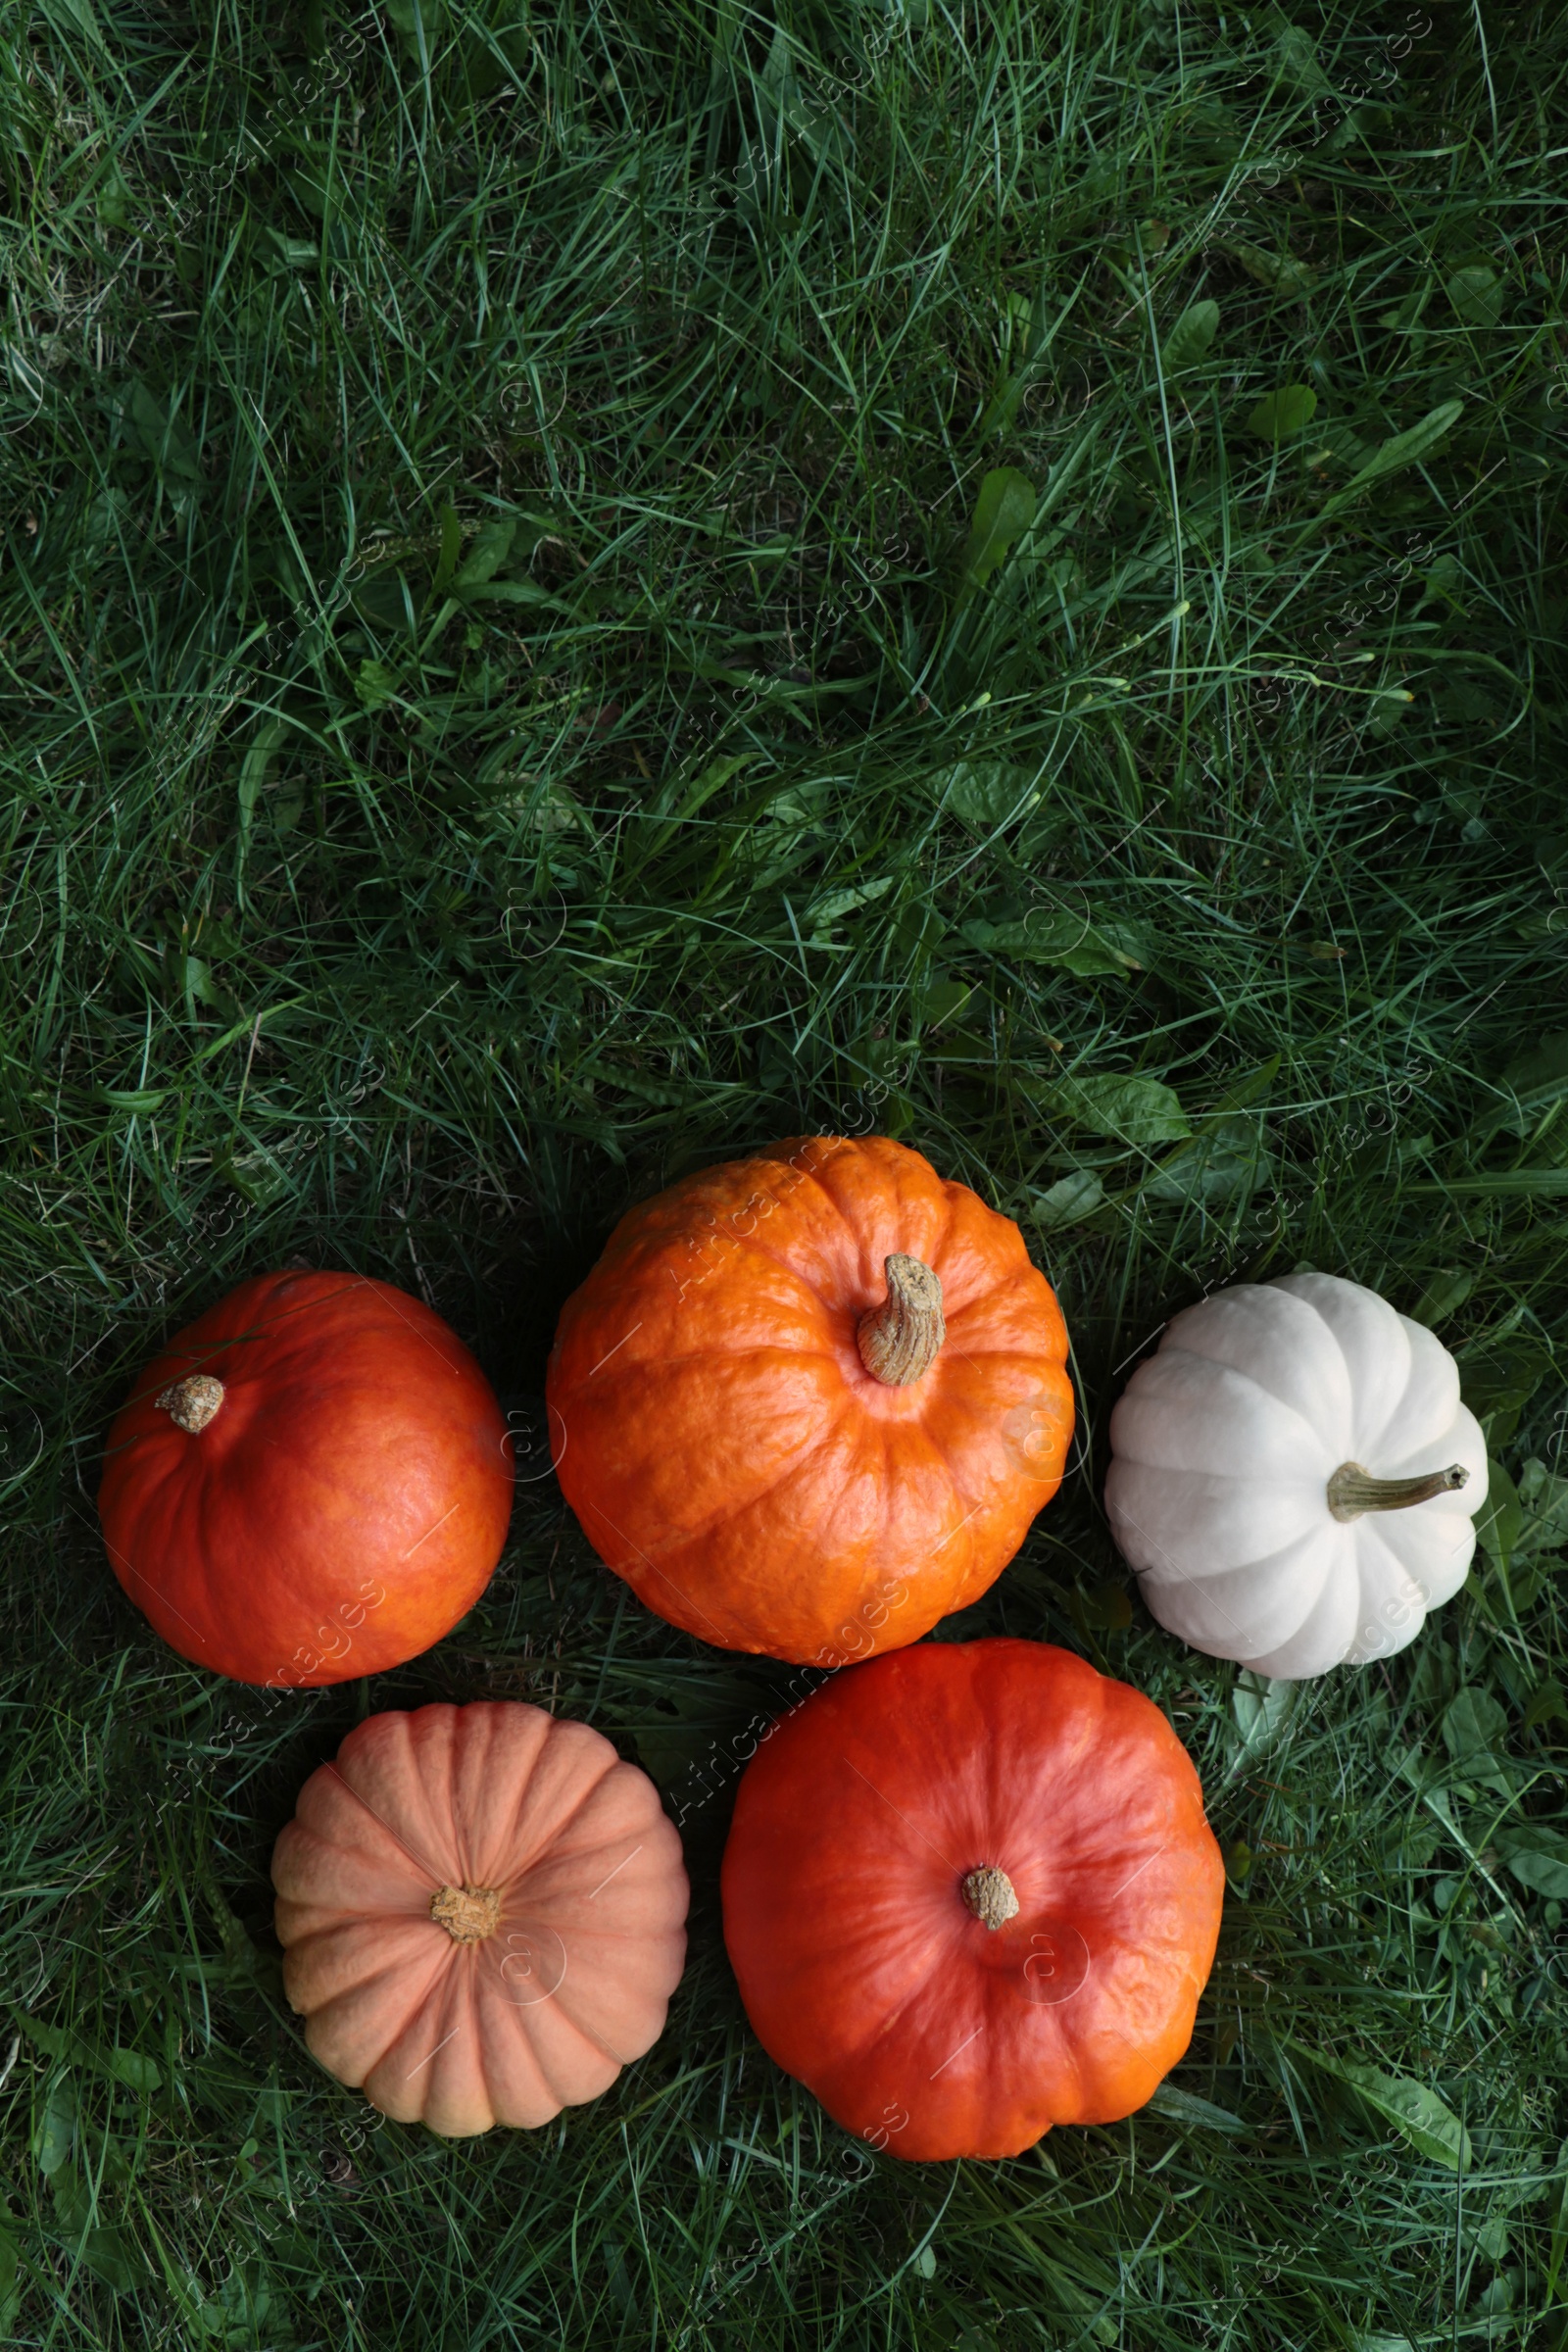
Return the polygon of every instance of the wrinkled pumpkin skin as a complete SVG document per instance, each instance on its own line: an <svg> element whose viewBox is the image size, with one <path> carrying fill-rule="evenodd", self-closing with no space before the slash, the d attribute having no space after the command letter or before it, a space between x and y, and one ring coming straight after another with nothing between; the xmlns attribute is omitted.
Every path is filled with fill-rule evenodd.
<svg viewBox="0 0 1568 2352"><path fill-rule="evenodd" d="M391 1285L340 1272L264 1274L246 1282L173 1339L142 1375L109 1432L98 1508L111 1562L120 1584L180 1655L238 1681L281 1687L319 1687L392 1668L433 1645L474 1604L491 1578L506 1538L514 1488L511 1439L494 1394L475 1360L439 1316ZM223 1400L209 1424L192 1435L156 1400L192 1373L220 1380Z"/></svg>
<svg viewBox="0 0 1568 2352"><path fill-rule="evenodd" d="M594 1730L517 1701L385 1712L361 1723L306 1784L271 1860L285 1989L317 2060L390 2117L458 2137L504 2125L533 2129L601 2092L658 2038L684 1963L688 1888L679 1838L651 1781Z"/></svg>
<svg viewBox="0 0 1568 2352"><path fill-rule="evenodd" d="M1062 1316L1016 1227L895 1140L808 1137L691 1176L629 1212L562 1315L546 1384L559 1482L596 1550L653 1611L713 1645L829 1666L909 1643L992 1585L1059 1483L1074 1416ZM860 1318L886 1298L885 1258L897 1252L918 1259L940 1276L947 1335L932 1364L911 1386L886 1386L866 1369L856 1341Z"/></svg>
<svg viewBox="0 0 1568 2352"><path fill-rule="evenodd" d="M895 2155L921 2160L1016 2156L1057 2124L1112 2123L1144 2105L1187 2048L1220 1927L1224 1872L1196 1771L1164 1716L1146 1696L1051 1644L999 1639L912 1647L844 1672L772 1727L741 1782L722 1870L723 1933L749 2018L766 2051L849 2130ZM1017 1901L1016 1914L993 1929L962 1898L967 1875L1004 1871Z"/></svg>

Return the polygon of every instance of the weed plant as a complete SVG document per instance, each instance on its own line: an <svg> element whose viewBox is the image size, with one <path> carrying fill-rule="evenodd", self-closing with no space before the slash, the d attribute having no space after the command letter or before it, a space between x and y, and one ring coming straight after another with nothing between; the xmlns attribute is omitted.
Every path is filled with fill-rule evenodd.
<svg viewBox="0 0 1568 2352"><path fill-rule="evenodd" d="M1568 1627L1564 1278L1568 1250L1563 385L1568 17L1500 0L1236 7L1233 0L391 0L362 15L243 0L10 0L0 12L3 888L0 892L4 1853L0 1891L0 2341L24 2346L470 2352L528 2347L1300 2348L1568 2343ZM896 1134L1020 1222L1064 1302L1083 1412L1069 1478L994 1592L935 1639L1003 1631L1064 1643L1155 1696L1199 1762L1230 1876L1221 1950L1189 2055L1146 2112L996 2165L903 2166L834 2127L750 2037L721 1948L715 1872L748 1727L779 1703L788 1670L706 1649L652 1620L593 1559L553 1486L537 1398L555 1314L626 1206L688 1168L784 1134ZM592 1719L667 1790L693 1873L692 1957L663 2039L603 2098L546 2130L451 2144L380 2120L313 2066L281 1994L267 1858L303 1779L371 1708L513 1695ZM162 1648L107 1573L92 1501L106 1422L154 1346L245 1274L301 1256L416 1290L476 1346L521 1436L517 1511L500 1574L468 1621L404 1671L270 1704ZM1257 1686L1152 1625L1102 1523L1106 1415L1134 1360L1205 1289L1312 1264L1375 1287L1453 1348L1497 1466L1471 1583L1403 1654L1300 1687Z"/></svg>

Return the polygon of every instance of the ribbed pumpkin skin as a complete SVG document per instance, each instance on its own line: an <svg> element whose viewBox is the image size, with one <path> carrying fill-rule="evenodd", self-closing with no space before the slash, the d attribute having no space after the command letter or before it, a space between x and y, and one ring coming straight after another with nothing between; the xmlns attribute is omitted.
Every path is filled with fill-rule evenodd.
<svg viewBox="0 0 1568 2352"><path fill-rule="evenodd" d="M1009 1639L921 1645L844 1672L775 1725L743 1776L722 1869L723 1932L748 2014L763 2047L846 2128L897 2155L921 2160L1017 2155L1055 2125L1113 2122L1142 2106L1186 2049L1217 1941L1225 1875L1196 1771L1166 1720L1148 1698L1057 1647ZM982 1866L1006 1872L1021 1908L994 1931L964 1904L962 1880Z"/></svg>
<svg viewBox="0 0 1568 2352"><path fill-rule="evenodd" d="M717 1646L831 1665L908 1643L992 1585L1059 1483L1074 1414L1063 1323L1049 1282L1030 1262L1018 1229L904 1145L877 1138L802 1138L685 1179L624 1216L592 1273L564 1308L546 1382L560 1484L596 1550L653 1611ZM903 1252L934 1268L942 1283L947 1338L929 1371L908 1387L885 1386L863 1367L856 1340L859 1317L886 1298L885 1258Z"/></svg>
<svg viewBox="0 0 1568 2352"><path fill-rule="evenodd" d="M334 1762L313 1773L273 1851L272 1870L285 1988L318 2062L390 2117L453 2136L482 2132L497 2124L533 2128L600 2093L658 2038L683 1967L688 1887L679 1838L651 1781L594 1730L518 1702L477 1702L373 1715L347 1736ZM458 1943L429 1910L440 1888L467 1886L498 1889L503 1899L496 1931L477 1941Z"/></svg>
<svg viewBox="0 0 1568 2352"><path fill-rule="evenodd" d="M1171 1319L1156 1353L1139 1365L1109 1417L1112 1457L1104 1484L1107 1520L1155 1618L1195 1648L1284 1681L1390 1657L1415 1640L1430 1610L1450 1598L1466 1580L1488 1489L1488 1446L1474 1415L1461 1403L1458 1366L1435 1335L1366 1288L1331 1274L1305 1273L1219 1291ZM1468 1484L1406 1509L1369 1512L1343 1524L1330 1516L1328 1481L1348 1458L1379 1477L1399 1478L1460 1465Z"/></svg>
<svg viewBox="0 0 1568 2352"><path fill-rule="evenodd" d="M348 1274L304 1271L252 1278L178 1335L141 1376L110 1430L98 1506L111 1563L122 1586L182 1657L242 1682L312 1688L385 1670L428 1649L471 1607L490 1581L506 1537L514 1489L511 1439L490 1385L468 1351L437 1314L392 1286ZM194 1371L217 1376L226 1393L215 1419L196 1435L179 1428L155 1398Z"/></svg>

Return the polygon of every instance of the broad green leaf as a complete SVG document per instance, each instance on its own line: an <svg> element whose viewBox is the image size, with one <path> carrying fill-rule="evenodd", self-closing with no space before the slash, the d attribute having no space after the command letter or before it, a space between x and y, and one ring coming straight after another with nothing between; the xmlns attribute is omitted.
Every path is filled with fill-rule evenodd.
<svg viewBox="0 0 1568 2352"><path fill-rule="evenodd" d="M946 771L943 804L973 829L987 831L1022 815L1038 804L1043 795L1035 785L1035 769L998 760L958 761Z"/></svg>
<svg viewBox="0 0 1568 2352"><path fill-rule="evenodd" d="M1223 250L1227 250L1255 280L1288 297L1303 298L1311 289L1317 274L1313 267L1288 254L1271 253L1244 238L1223 242Z"/></svg>
<svg viewBox="0 0 1568 2352"><path fill-rule="evenodd" d="M1501 321L1506 300L1506 288L1495 272L1484 264L1458 270L1446 281L1446 292L1454 312L1466 325L1479 328L1494 327Z"/></svg>
<svg viewBox="0 0 1568 2352"><path fill-rule="evenodd" d="M134 2254L120 2231L112 2227L92 2227L83 2232L75 2249L83 2265L118 2294L130 2294L148 2278L145 2266Z"/></svg>
<svg viewBox="0 0 1568 2352"><path fill-rule="evenodd" d="M1299 1698L1301 1685L1244 1669L1238 1675L1232 1695L1231 1712L1243 1744L1237 1763L1254 1757L1272 1746L1285 1730Z"/></svg>
<svg viewBox="0 0 1568 2352"><path fill-rule="evenodd" d="M480 525L466 556L453 577L451 585L456 592L477 587L489 582L508 560L518 528L518 518L514 516L493 518Z"/></svg>
<svg viewBox="0 0 1568 2352"><path fill-rule="evenodd" d="M111 2077L134 2092L143 2095L153 2095L162 2086L163 2073L155 2061L141 2053L118 2044L102 2055L104 2068Z"/></svg>
<svg viewBox="0 0 1568 2352"><path fill-rule="evenodd" d="M1545 1722L1568 1722L1568 1701L1556 1678L1547 1678L1535 1689L1526 1707L1523 1720L1526 1728L1535 1728Z"/></svg>
<svg viewBox="0 0 1568 2352"><path fill-rule="evenodd" d="M432 43L446 18L446 0L386 0L387 14L401 39L416 54L422 37L425 44Z"/></svg>
<svg viewBox="0 0 1568 2352"><path fill-rule="evenodd" d="M808 932L819 935L845 915L880 899L893 887L894 876L883 876L860 885L847 887L827 895L810 906L806 919Z"/></svg>
<svg viewBox="0 0 1568 2352"><path fill-rule="evenodd" d="M1303 27L1287 23L1280 29L1273 53L1283 81L1309 99L1326 99L1335 95L1333 83L1319 63L1311 34Z"/></svg>
<svg viewBox="0 0 1568 2352"><path fill-rule="evenodd" d="M52 2057L65 2063L85 2065L111 2077L132 2090L148 2094L156 2092L163 2082L162 2071L153 2060L118 2044L107 2049L86 2036L31 2018L13 2006L11 2013L26 2037Z"/></svg>
<svg viewBox="0 0 1568 2352"><path fill-rule="evenodd" d="M1304 385L1291 384L1265 396L1251 411L1247 420L1248 430L1258 438L1277 444L1298 434L1310 424L1317 409L1318 397L1315 391Z"/></svg>
<svg viewBox="0 0 1568 2352"><path fill-rule="evenodd" d="M933 979L924 992L920 1009L922 1024L934 1027L943 1027L953 1022L978 998L979 992L974 983L944 976Z"/></svg>
<svg viewBox="0 0 1568 2352"><path fill-rule="evenodd" d="M1201 1132L1148 1174L1139 1190L1145 1198L1167 1201L1198 1200L1213 1205L1254 1189L1264 1180L1272 1164L1257 1119L1238 1115L1219 1121L1205 1121Z"/></svg>
<svg viewBox="0 0 1568 2352"><path fill-rule="evenodd" d="M1465 2128L1435 2090L1411 2079L1394 2076L1359 2061L1332 2056L1291 2041L1290 2049L1352 2088L1370 2107L1397 2129L1423 2156L1451 2170L1469 2169L1473 2156Z"/></svg>
<svg viewBox="0 0 1568 2352"><path fill-rule="evenodd" d="M1552 1551L1568 1545L1568 1478L1547 1472L1543 1461L1533 1456L1524 1466L1516 1493L1523 1520L1512 1549L1523 1556Z"/></svg>
<svg viewBox="0 0 1568 2352"><path fill-rule="evenodd" d="M1095 924L1091 937L1057 957L1061 966L1079 976L1114 971L1125 977L1129 971L1146 969L1152 960L1157 944L1143 926L1104 918Z"/></svg>
<svg viewBox="0 0 1568 2352"><path fill-rule="evenodd" d="M1142 966L1143 958L1135 953L1123 925L1096 925L1070 909L1041 907L1022 918L997 923L974 919L960 926L961 935L971 947L1013 960L1058 965L1080 976L1120 975Z"/></svg>
<svg viewBox="0 0 1568 2352"><path fill-rule="evenodd" d="M319 260L319 245L314 240L293 236L273 226L268 226L264 231L265 236L285 265L290 268L307 268Z"/></svg>
<svg viewBox="0 0 1568 2352"><path fill-rule="evenodd" d="M61 2074L51 2082L33 2137L33 2151L41 2172L48 2178L57 2174L69 2159L75 2132L76 2102L74 2084L70 2074Z"/></svg>
<svg viewBox="0 0 1568 2352"><path fill-rule="evenodd" d="M981 443L1011 429L1028 384L1028 375L1022 371L1004 375L982 415L975 433Z"/></svg>
<svg viewBox="0 0 1568 2352"><path fill-rule="evenodd" d="M177 414L172 414L139 375L129 378L112 404L131 450L153 464L165 475L192 485L200 478L199 449L193 435Z"/></svg>
<svg viewBox="0 0 1568 2352"><path fill-rule="evenodd" d="M1014 468L992 469L983 477L968 537L960 554L959 566L965 590L972 592L982 587L1005 562L1014 543L1032 524L1038 505L1037 491L1029 478Z"/></svg>
<svg viewBox="0 0 1568 2352"><path fill-rule="evenodd" d="M1176 320L1165 341L1161 354L1162 366L1168 373L1194 364L1205 355L1214 341L1220 324L1221 315L1218 303L1204 299L1188 307Z"/></svg>
<svg viewBox="0 0 1568 2352"><path fill-rule="evenodd" d="M48 2177L53 2199L56 2221L61 2230L77 2239L90 2223L94 2209L93 2194L81 2179L74 2162L68 2162Z"/></svg>
<svg viewBox="0 0 1568 2352"><path fill-rule="evenodd" d="M1245 2121L1231 2112L1201 2097L1165 2082L1158 2086L1148 2102L1150 2110L1179 2124L1202 2128L1230 2134L1244 2133L1250 2129Z"/></svg>
<svg viewBox="0 0 1568 2352"><path fill-rule="evenodd" d="M206 960L192 955L176 955L173 959L176 982L186 997L188 1009L198 1003L232 1017L236 1008L233 1000L215 978Z"/></svg>
<svg viewBox="0 0 1568 2352"><path fill-rule="evenodd" d="M106 46L104 37L92 0L48 0L48 4L39 11L46 19L53 17L57 30L61 21L79 31L94 48L102 49Z"/></svg>
<svg viewBox="0 0 1568 2352"><path fill-rule="evenodd" d="M894 926L894 945L898 954L913 959L932 955L948 937L948 925L935 908L922 899L911 899ZM808 824L808 812L786 796L772 804L778 810L782 806L791 820ZM790 833L790 840L795 840L795 833Z"/></svg>
<svg viewBox="0 0 1568 2352"><path fill-rule="evenodd" d="M1406 690L1392 689L1379 694L1370 705L1367 721L1368 729L1375 739L1385 740L1405 718L1414 702L1414 696Z"/></svg>
<svg viewBox="0 0 1568 2352"><path fill-rule="evenodd" d="M97 185L95 203L98 218L108 226L123 228L129 225L132 215L131 192L124 178L117 157L110 156Z"/></svg>
<svg viewBox="0 0 1568 2352"><path fill-rule="evenodd" d="M257 801L266 782L269 771L287 731L286 721L279 717L270 717L263 720L249 746L240 766L237 788L238 812L241 836L248 835L252 828Z"/></svg>
<svg viewBox="0 0 1568 2352"><path fill-rule="evenodd" d="M1410 1312L1411 1319L1431 1329L1436 1329L1457 1311L1471 1293L1476 1279L1474 1272L1451 1269L1439 1273L1431 1279Z"/></svg>
<svg viewBox="0 0 1568 2352"><path fill-rule="evenodd" d="M1489 1691L1466 1687L1450 1701L1442 1718L1442 1735L1457 1775L1463 1780L1478 1783L1504 1794L1511 1793L1513 1785L1502 1753L1508 1723L1503 1709Z"/></svg>
<svg viewBox="0 0 1568 2352"><path fill-rule="evenodd" d="M1496 1566L1506 1571L1521 1532L1523 1513L1519 1495L1506 1469L1494 1459L1488 1458L1488 1496L1476 1519L1477 1541Z"/></svg>
<svg viewBox="0 0 1568 2352"><path fill-rule="evenodd" d="M356 696L364 710L374 712L398 699L398 680L391 670L377 659L366 658L361 661L355 683Z"/></svg>
<svg viewBox="0 0 1568 2352"><path fill-rule="evenodd" d="M1162 1082L1146 1077L1102 1075L1083 1078L1065 1077L1048 1091L1056 1114L1091 1133L1111 1137L1136 1147L1188 1139L1192 1130L1174 1090Z"/></svg>
<svg viewBox="0 0 1568 2352"><path fill-rule="evenodd" d="M1393 113L1387 104L1364 102L1353 107L1327 141L1326 152L1332 155L1343 153L1358 140L1370 145L1380 144L1386 148L1393 125Z"/></svg>
<svg viewBox="0 0 1568 2352"><path fill-rule="evenodd" d="M491 580L477 584L466 592L481 599L526 606L554 606L560 602L554 592L534 579Z"/></svg>
<svg viewBox="0 0 1568 2352"><path fill-rule="evenodd" d="M1422 575L1423 593L1415 609L1418 613L1430 602L1446 603L1456 613L1464 614L1469 609L1459 601L1458 592L1465 578L1464 567L1458 557L1450 551L1445 551Z"/></svg>
<svg viewBox="0 0 1568 2352"><path fill-rule="evenodd" d="M1046 1231L1061 1230L1082 1220L1101 1206L1105 1197L1102 1180L1096 1171L1076 1170L1061 1178L1034 1202L1030 1213L1034 1222Z"/></svg>
<svg viewBox="0 0 1568 2352"><path fill-rule="evenodd" d="M1463 402L1456 400L1443 404L1413 426L1382 443L1336 498L1347 499L1356 491L1419 462L1440 445L1463 412Z"/></svg>
<svg viewBox="0 0 1568 2352"><path fill-rule="evenodd" d="M1457 1354L1463 1402L1487 1426L1490 1444L1495 1448L1507 1445L1522 1411L1545 1377L1553 1371L1555 1360L1551 1348L1529 1333L1515 1331L1479 1339Z"/></svg>
<svg viewBox="0 0 1568 2352"><path fill-rule="evenodd" d="M1495 1842L1511 1874L1524 1886L1551 1899L1568 1900L1568 1835L1563 1830L1526 1825L1498 1832Z"/></svg>
<svg viewBox="0 0 1568 2352"><path fill-rule="evenodd" d="M1391 331L1409 334L1415 329L1431 296L1434 281L1429 275L1423 277L1393 310L1379 316L1378 323Z"/></svg>

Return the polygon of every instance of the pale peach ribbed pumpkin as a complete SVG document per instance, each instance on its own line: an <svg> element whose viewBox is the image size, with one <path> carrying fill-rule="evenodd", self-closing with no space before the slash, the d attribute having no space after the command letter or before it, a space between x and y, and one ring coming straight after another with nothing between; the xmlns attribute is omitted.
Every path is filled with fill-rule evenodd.
<svg viewBox="0 0 1568 2352"><path fill-rule="evenodd" d="M684 1960L688 1886L679 1838L651 1781L591 1728L514 1701L379 1713L358 1726L308 1782L272 1854L286 1991L319 2062L390 2117L453 2136L501 2125L535 2127L601 2092L659 2037Z"/></svg>

